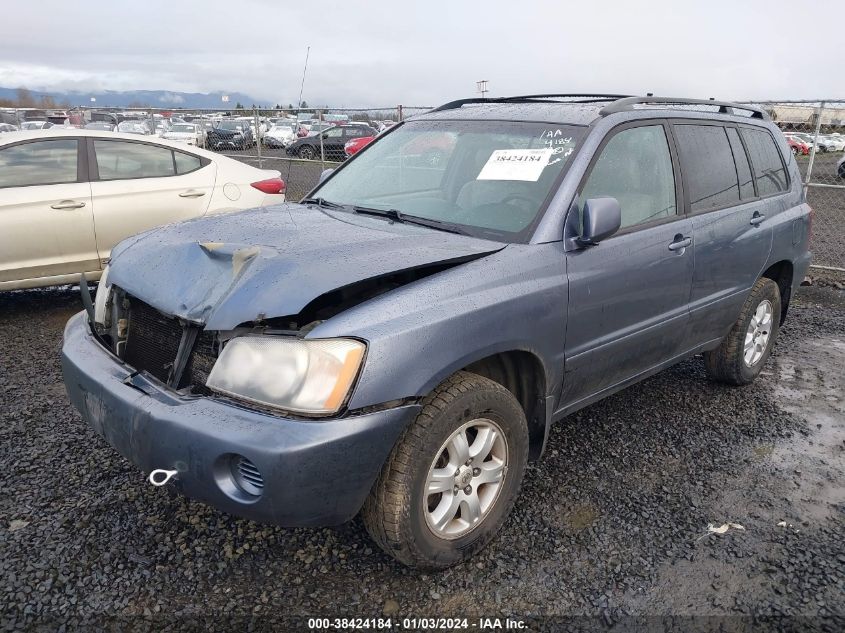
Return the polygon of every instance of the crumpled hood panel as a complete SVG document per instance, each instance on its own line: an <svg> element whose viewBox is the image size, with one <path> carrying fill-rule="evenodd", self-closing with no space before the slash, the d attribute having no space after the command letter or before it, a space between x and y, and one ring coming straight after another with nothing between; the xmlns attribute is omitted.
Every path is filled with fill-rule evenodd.
<svg viewBox="0 0 845 633"><path fill-rule="evenodd" d="M231 214L212 216L161 227L122 242L113 252L108 281L164 312L204 325L209 329L229 329L253 320L298 314L311 300L325 293L362 280L420 266L485 255L502 249L504 244L367 217L325 212L294 203Z"/></svg>

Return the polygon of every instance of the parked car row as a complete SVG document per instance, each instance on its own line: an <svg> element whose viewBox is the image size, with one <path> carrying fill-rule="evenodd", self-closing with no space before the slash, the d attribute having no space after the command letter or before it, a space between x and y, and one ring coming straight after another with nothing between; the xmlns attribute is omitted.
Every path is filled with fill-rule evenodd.
<svg viewBox="0 0 845 633"><path fill-rule="evenodd" d="M814 134L808 133L785 131L784 135L794 155L808 155L817 141L818 145L816 151L820 153L828 152L845 151L845 136L838 133L826 134L818 134L817 140Z"/></svg>

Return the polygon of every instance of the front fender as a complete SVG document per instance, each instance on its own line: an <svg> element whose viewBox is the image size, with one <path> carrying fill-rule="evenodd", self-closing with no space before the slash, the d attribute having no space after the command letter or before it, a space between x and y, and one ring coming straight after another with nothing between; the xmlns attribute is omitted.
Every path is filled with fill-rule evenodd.
<svg viewBox="0 0 845 633"><path fill-rule="evenodd" d="M565 329L568 299L565 255L560 242L534 245L510 245L500 251L409 284L354 307L321 324L309 333L308 338L353 336L368 342L367 359L348 406L355 409L400 399L424 396L450 374L476 361L496 353L516 350L529 352L539 359L545 372L546 395L560 393L563 372Z"/></svg>

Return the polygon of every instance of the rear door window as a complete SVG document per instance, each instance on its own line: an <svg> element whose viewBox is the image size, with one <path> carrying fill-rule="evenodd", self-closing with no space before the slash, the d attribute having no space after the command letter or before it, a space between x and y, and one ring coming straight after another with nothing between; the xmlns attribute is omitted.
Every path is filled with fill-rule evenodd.
<svg viewBox="0 0 845 633"><path fill-rule="evenodd" d="M725 207L740 201L737 171L728 137L724 127L715 125L701 125L675 124L674 128L684 179L684 184L689 196L690 211L694 213Z"/></svg>
<svg viewBox="0 0 845 633"><path fill-rule="evenodd" d="M625 129L615 134L605 146L594 165L581 194L582 200L607 196L616 198L620 204L623 228L674 216L677 212L674 172L666 135L662 125L651 125Z"/></svg>
<svg viewBox="0 0 845 633"><path fill-rule="evenodd" d="M726 128L736 166L740 189L740 197L744 200L755 197L753 178L747 156L736 128Z"/></svg>
<svg viewBox="0 0 845 633"><path fill-rule="evenodd" d="M785 166L772 136L768 131L756 129L742 128L741 133L746 145L752 164L754 176L757 186L758 195L763 197L777 194L788 190L788 182Z"/></svg>
<svg viewBox="0 0 845 633"><path fill-rule="evenodd" d="M169 148L147 144L127 141L95 140L94 144L100 180L112 180L175 176L173 153Z"/></svg>
<svg viewBox="0 0 845 633"><path fill-rule="evenodd" d="M76 139L57 139L18 144L0 149L0 188L23 186L60 184L77 182L77 161L78 144Z"/></svg>

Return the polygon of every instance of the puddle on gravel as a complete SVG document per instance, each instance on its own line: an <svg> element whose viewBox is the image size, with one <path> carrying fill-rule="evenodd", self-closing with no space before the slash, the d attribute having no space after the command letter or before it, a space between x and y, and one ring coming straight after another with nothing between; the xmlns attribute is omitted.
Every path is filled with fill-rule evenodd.
<svg viewBox="0 0 845 633"><path fill-rule="evenodd" d="M784 491L785 497L792 501L802 520L822 520L834 513L836 505L845 504L845 488L840 484L845 478L845 341L838 338L808 339L782 352L765 373L773 388L774 395L780 407L805 419L808 425L808 432L796 434L791 440L772 445L761 445L754 449L755 456L761 461L769 460L779 471L792 480L792 488Z"/></svg>

